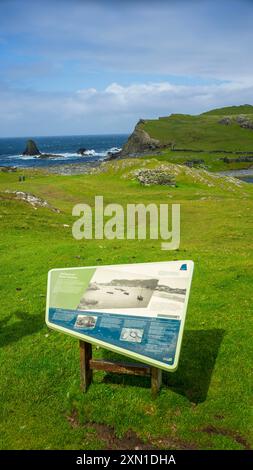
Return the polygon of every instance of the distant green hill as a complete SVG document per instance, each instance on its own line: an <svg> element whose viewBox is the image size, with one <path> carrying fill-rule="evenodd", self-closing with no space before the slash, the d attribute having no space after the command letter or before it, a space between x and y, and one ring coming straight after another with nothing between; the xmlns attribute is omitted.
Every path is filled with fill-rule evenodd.
<svg viewBox="0 0 253 470"><path fill-rule="evenodd" d="M202 114L203 115L224 115L228 116L232 115L249 114L253 115L253 106L248 104L243 105L219 108L211 110Z"/></svg>
<svg viewBox="0 0 253 470"><path fill-rule="evenodd" d="M156 139L162 144L174 147L176 149L185 149L213 151L215 150L238 151L253 151L253 106L249 105L235 106L213 110L196 116L183 114L173 114L167 117L162 117L157 119L141 121L138 128L147 132L151 138Z"/></svg>
<svg viewBox="0 0 253 470"><path fill-rule="evenodd" d="M160 160L176 163L201 166L211 171L217 171L249 168L253 166L253 105L234 106L216 109L198 115L178 114L173 114L155 119L146 120L140 119L121 152L116 158L122 158L132 156L154 156Z"/></svg>

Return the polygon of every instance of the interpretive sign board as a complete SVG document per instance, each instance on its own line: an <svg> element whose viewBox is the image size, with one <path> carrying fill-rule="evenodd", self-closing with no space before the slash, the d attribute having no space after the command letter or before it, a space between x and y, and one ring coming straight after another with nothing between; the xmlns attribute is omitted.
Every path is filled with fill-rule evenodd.
<svg viewBox="0 0 253 470"><path fill-rule="evenodd" d="M159 368L172 371L176 370L178 364L193 270L193 261L174 261L172 262L163 262L57 269L51 270L48 275L48 282L46 316L46 323L50 328L76 337L82 340L108 349Z"/></svg>

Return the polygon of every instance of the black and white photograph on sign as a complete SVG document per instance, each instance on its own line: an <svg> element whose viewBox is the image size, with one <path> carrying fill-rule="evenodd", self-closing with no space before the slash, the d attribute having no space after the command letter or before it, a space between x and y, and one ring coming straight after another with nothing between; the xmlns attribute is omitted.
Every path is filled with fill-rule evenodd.
<svg viewBox="0 0 253 470"><path fill-rule="evenodd" d="M120 339L122 341L128 341L132 342L141 343L144 330L143 329L129 328L122 328Z"/></svg>
<svg viewBox="0 0 253 470"><path fill-rule="evenodd" d="M186 282L185 278L181 278L177 279L173 278L167 278L165 279L161 279L157 285L154 291L154 296L158 298L175 301L175 302L179 302L183 303L185 301L186 291Z"/></svg>
<svg viewBox="0 0 253 470"><path fill-rule="evenodd" d="M78 310L88 310L93 308L102 309L111 308L113 304L113 308L147 308L151 298L158 283L158 279L150 277L149 276L130 273L122 269L116 270L97 268L78 306Z"/></svg>
<svg viewBox="0 0 253 470"><path fill-rule="evenodd" d="M94 329L97 321L97 317L93 316L82 315L78 315L75 323L74 327L80 329Z"/></svg>

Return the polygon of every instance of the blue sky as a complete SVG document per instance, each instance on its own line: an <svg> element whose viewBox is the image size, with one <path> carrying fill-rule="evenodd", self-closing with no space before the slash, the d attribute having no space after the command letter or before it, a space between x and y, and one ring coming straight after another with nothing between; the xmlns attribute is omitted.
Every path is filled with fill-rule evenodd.
<svg viewBox="0 0 253 470"><path fill-rule="evenodd" d="M236 104L253 103L252 58L253 30L253 2L249 0L181 0L153 1L131 0L127 1L43 0L0 0L0 136L52 135L130 132L139 118L157 117L175 112L198 113L214 107Z"/></svg>

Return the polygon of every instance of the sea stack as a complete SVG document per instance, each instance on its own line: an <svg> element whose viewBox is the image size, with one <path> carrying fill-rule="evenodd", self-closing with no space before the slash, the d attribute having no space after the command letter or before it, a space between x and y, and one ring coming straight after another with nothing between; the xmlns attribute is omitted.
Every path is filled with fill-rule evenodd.
<svg viewBox="0 0 253 470"><path fill-rule="evenodd" d="M41 153L38 149L36 143L32 140L31 139L27 141L26 148L22 155L25 155L30 156L41 155Z"/></svg>

